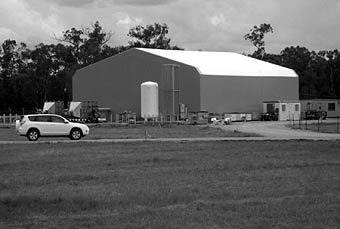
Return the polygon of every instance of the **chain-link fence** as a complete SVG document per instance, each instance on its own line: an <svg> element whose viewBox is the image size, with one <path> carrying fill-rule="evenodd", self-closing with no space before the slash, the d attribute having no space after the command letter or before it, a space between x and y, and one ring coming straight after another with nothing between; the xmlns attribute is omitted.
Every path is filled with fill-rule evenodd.
<svg viewBox="0 0 340 229"><path fill-rule="evenodd" d="M292 128L308 130L317 132L326 133L340 133L340 117L333 117L331 118L324 119L310 120L306 119L302 120L288 120L289 124Z"/></svg>

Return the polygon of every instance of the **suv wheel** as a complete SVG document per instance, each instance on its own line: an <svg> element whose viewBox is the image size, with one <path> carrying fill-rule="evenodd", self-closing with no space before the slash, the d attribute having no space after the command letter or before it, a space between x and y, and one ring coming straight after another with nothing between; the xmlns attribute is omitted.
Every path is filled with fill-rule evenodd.
<svg viewBox="0 0 340 229"><path fill-rule="evenodd" d="M75 128L71 130L70 135L70 139L73 140L77 140L81 139L82 135L82 131L80 129L76 128Z"/></svg>
<svg viewBox="0 0 340 229"><path fill-rule="evenodd" d="M30 129L27 133L27 137L29 141L37 141L40 135L38 130L36 129Z"/></svg>

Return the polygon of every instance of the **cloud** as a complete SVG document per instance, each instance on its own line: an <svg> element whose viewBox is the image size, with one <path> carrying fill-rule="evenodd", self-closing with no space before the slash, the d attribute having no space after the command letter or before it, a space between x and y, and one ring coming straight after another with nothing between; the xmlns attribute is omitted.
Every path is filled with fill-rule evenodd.
<svg viewBox="0 0 340 229"><path fill-rule="evenodd" d="M30 6L25 4L20 0L13 0L11 1L1 1L0 6L1 12L0 10L1 17L0 28L2 32L2 38L7 36L13 39L30 44L35 45L39 42L47 42L52 40L53 33L57 33L64 28L59 22L58 13L54 8L48 9L49 13L44 16L39 12L30 8Z"/></svg>
<svg viewBox="0 0 340 229"><path fill-rule="evenodd" d="M279 1L275 3L275 8L271 7L269 13L271 19L271 23L274 29L274 33L268 37L271 39L266 39L266 43L268 46L268 51L272 51L271 47L276 47L275 50L278 51L283 49L288 46L303 46L311 50L317 51L327 49L333 49L339 47L340 43L339 39L332 39L339 36L339 26L338 21L340 21L340 12L335 8L339 0L320 1L316 0L300 1L286 0L285 2ZM279 17L275 17L275 15L280 15Z"/></svg>
<svg viewBox="0 0 340 229"><path fill-rule="evenodd" d="M53 4L62 6L66 7L83 8L90 6L108 6L112 5L121 6L127 5L125 6L152 6L167 5L172 3L173 2L178 1L176 0L46 0L44 1L50 3L48 4Z"/></svg>
<svg viewBox="0 0 340 229"><path fill-rule="evenodd" d="M125 13L119 12L114 14L113 15L114 21L117 23L114 23L118 26L126 26L137 25L142 23L142 19L141 18L137 18L131 17L127 14Z"/></svg>
<svg viewBox="0 0 340 229"><path fill-rule="evenodd" d="M46 0L43 2L50 4L62 6L67 7L80 8L85 7L96 2L96 0Z"/></svg>
<svg viewBox="0 0 340 229"><path fill-rule="evenodd" d="M114 0L113 2L117 4L124 5L141 6L151 6L166 5L170 4L177 1L178 0Z"/></svg>
<svg viewBox="0 0 340 229"><path fill-rule="evenodd" d="M218 51L233 51L242 52L252 46L243 41L243 36L249 29L249 27L245 26L243 21L240 17L240 6L237 2L232 2L232 4L226 1L218 1L188 0L185 4L178 2L173 6L176 10L166 12L164 17L171 18L173 19L168 24L170 27L170 34L172 39L172 43L177 45L186 49L195 50ZM244 45L249 46L240 50L240 47ZM193 10L193 5L200 5Z"/></svg>
<svg viewBox="0 0 340 229"><path fill-rule="evenodd" d="M4 28L0 27L0 41L4 41L8 39L13 39L11 40L15 39L16 35L16 33L12 30L8 28Z"/></svg>
<svg viewBox="0 0 340 229"><path fill-rule="evenodd" d="M317 0L263 0L259 1L247 0L216 0L212 1L200 0L35 0L28 3L24 0L11 0L9 1L0 1L0 40L7 36L17 40L37 44L41 42L54 42L52 36L73 27L78 28L91 26L95 21L99 21L102 27L107 31L113 31L113 36L109 46L126 45L129 39L126 35L130 29L138 25L154 24L154 22L165 23L170 27L169 34L172 45L177 45L186 49L195 50L201 49L215 51L234 51L242 53L252 53L255 49L249 41L245 41L243 37L253 26L263 23L268 23L272 25L274 33L265 35L266 48L267 52L278 53L286 47L299 45L315 51L340 48L340 30L338 22L340 21L340 0L334 0L321 1Z"/></svg>
<svg viewBox="0 0 340 229"><path fill-rule="evenodd" d="M221 24L225 24L226 20L225 16L222 14L218 14L220 15L217 15L210 17L210 21L212 25L216 26Z"/></svg>

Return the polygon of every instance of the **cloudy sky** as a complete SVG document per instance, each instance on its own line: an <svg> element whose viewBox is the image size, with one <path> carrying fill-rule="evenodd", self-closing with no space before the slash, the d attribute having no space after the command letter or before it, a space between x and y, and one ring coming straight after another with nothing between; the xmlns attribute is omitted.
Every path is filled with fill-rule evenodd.
<svg viewBox="0 0 340 229"><path fill-rule="evenodd" d="M155 22L166 23L170 29L169 35L172 45L177 45L188 50L223 51L232 51L240 53L251 53L255 50L249 41L245 41L243 37L253 26L263 23L270 23L274 30L274 34L267 34L265 38L267 53L278 53L287 46L303 46L315 51L340 49L340 0L0 0L0 43L9 38L26 43L32 47L42 42L48 44L55 42L53 38L54 34L60 36L62 32L73 27L78 28L91 26L95 21L99 21L104 30L114 32L110 42L110 46L126 45L129 39L126 35L129 29L139 25L151 24Z"/></svg>

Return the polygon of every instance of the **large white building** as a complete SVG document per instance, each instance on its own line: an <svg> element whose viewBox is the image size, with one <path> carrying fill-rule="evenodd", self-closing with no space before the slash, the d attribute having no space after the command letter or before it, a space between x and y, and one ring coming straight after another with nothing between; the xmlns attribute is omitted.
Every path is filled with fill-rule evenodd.
<svg viewBox="0 0 340 229"><path fill-rule="evenodd" d="M293 70L239 54L228 52L216 52L168 50L136 48L108 58L81 69L76 72L73 78L73 101L84 101L89 100L98 101L99 107L110 107L113 114L122 112L126 110L133 111L140 115L141 103L140 84L147 81L158 82L160 90L160 105L161 109L167 101L167 90L173 93L177 105L184 103L189 112L207 111L214 113L229 113L233 112L252 113L263 113L263 101L274 100L299 100L298 76Z"/></svg>

